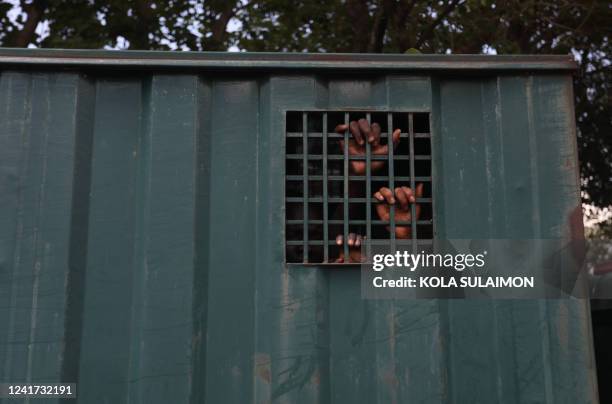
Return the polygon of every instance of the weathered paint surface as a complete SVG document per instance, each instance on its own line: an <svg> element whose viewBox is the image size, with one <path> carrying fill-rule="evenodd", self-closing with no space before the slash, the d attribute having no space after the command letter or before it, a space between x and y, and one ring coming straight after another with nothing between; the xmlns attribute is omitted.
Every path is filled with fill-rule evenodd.
<svg viewBox="0 0 612 404"><path fill-rule="evenodd" d="M583 301L565 300L543 301L361 301L359 271L283 266L284 110L358 108L362 109L431 111L433 124L434 194L437 233L448 238L567 237L569 216L579 204L571 83L566 73L532 75L493 70L482 76L365 73L349 77L325 74L258 72L237 74L149 71L138 74L97 71L19 71L6 67L0 73L0 325L0 381L25 382L79 381L80 403L515 403L597 403L588 305Z"/></svg>

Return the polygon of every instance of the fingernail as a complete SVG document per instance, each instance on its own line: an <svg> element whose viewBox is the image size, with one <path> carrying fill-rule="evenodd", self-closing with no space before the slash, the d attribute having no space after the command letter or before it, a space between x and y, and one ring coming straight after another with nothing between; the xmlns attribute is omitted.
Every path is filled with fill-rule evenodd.
<svg viewBox="0 0 612 404"><path fill-rule="evenodd" d="M390 201L391 204L394 204L395 203L395 199L393 198L391 198Z"/></svg>

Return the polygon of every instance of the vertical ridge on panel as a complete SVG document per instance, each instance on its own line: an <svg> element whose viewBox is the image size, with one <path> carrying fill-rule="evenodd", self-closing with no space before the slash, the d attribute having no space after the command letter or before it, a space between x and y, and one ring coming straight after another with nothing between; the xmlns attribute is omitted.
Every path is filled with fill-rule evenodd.
<svg viewBox="0 0 612 404"><path fill-rule="evenodd" d="M75 125L74 166L70 222L70 249L68 267L69 272L64 286L68 292L65 323L65 334L62 369L62 382L78 382L80 353L81 344L85 270L86 271L90 188L91 182L91 168L95 97L95 89L94 84L88 77L81 75L79 79L75 105L75 115L73 119Z"/></svg>
<svg viewBox="0 0 612 404"><path fill-rule="evenodd" d="M141 363L145 354L142 352L144 347L143 339L144 329L143 323L147 306L145 302L147 277L146 272L147 266L146 251L150 234L150 219L152 160L152 145L151 132L152 122L156 114L152 93L153 85L153 75L142 80L141 93L140 127L137 139L134 181L134 221L133 225L134 236L131 267L131 275L130 304L126 308L130 313L127 373L126 398L128 402L142 402L143 390L142 385L147 382L147 378L141 378Z"/></svg>
<svg viewBox="0 0 612 404"><path fill-rule="evenodd" d="M482 119L484 134L484 157L485 161L487 206L486 214L487 232L482 238L503 239L507 236L507 226L505 213L506 207L506 187L504 171L504 163L505 159L503 146L502 117L503 112L499 76L481 83L481 97ZM489 303L492 339L491 344L497 359L494 364L497 375L496 386L497 396L496 400L500 403L513 403L517 398L515 363L516 353L514 349L513 301L495 299Z"/></svg>
<svg viewBox="0 0 612 404"><path fill-rule="evenodd" d="M516 164L517 161L533 161L533 136L538 136L533 131L533 124L529 120L537 119L529 109L530 102L528 96L529 78L520 76L499 76L498 81L501 109L502 146L504 157L502 179L504 186L506 224L505 239L524 239L537 238L540 233L537 218L540 214L538 205L533 202L533 193L539 193L540 189L533 189L533 174L530 164ZM535 300L511 301L512 309L508 314L513 322L513 339L507 349L514 351L515 385L515 400L519 402L549 402L553 399L550 387L550 369L546 363L549 352L548 346L550 324L546 318L545 302ZM511 219L521 217L525 220Z"/></svg>
<svg viewBox="0 0 612 404"><path fill-rule="evenodd" d="M12 118L7 116L2 138L8 142L19 138L20 147L16 145L8 148L22 152L2 159L5 169L8 202L12 192L10 184L17 185L17 210L12 212L16 227L6 224L15 231L8 239L15 238L12 276L5 290L9 293L10 301L5 307L9 310L6 324L7 335L6 345L14 351L5 357L5 379L26 382L61 382L65 343L65 319L68 298L65 284L69 275L71 197L73 192L73 178L76 131L75 123L76 105L79 79L77 74L42 74L16 75L4 73L1 81L8 80L6 112L11 114ZM22 120L21 128L12 125L12 119ZM25 107L26 115L21 115L16 111ZM12 209L7 205L7 214Z"/></svg>
<svg viewBox="0 0 612 404"><path fill-rule="evenodd" d="M210 188L210 241L208 307L206 390L207 402L243 403L252 401L254 343L255 259L256 255L254 239L256 241L257 167L256 162L259 130L258 123L258 82L251 80L221 81L214 81L213 88Z"/></svg>
<svg viewBox="0 0 612 404"><path fill-rule="evenodd" d="M259 236L257 240L255 392L255 402L302 403L327 403L329 395L328 387L327 300L326 274L314 267L304 268L298 264L283 265L284 252L277 247L284 245L283 225L285 213L284 206L285 111L307 111L326 99L325 84L312 77L298 76L293 77L275 76L263 82L260 99L260 120L261 124L258 162L259 174L258 194L259 198L257 227Z"/></svg>
<svg viewBox="0 0 612 404"><path fill-rule="evenodd" d="M516 164L517 161L524 161L531 158L530 137L530 128L528 122L527 93L527 81L526 77L510 76L501 76L498 83L501 100L501 110L502 148L504 152L503 171L503 181L505 188L505 207L506 217L505 222L509 225L506 229L506 237L513 238L525 238L534 237L538 230L534 226L534 221L530 219L534 209L532 201L532 194L539 190L532 189L530 164ZM518 217L525 217L523 221L511 220Z"/></svg>
<svg viewBox="0 0 612 404"><path fill-rule="evenodd" d="M139 149L139 138L141 133L142 81L128 78L99 78L96 83L96 98L92 158L88 238L79 379L79 399L85 402L126 402L128 392L130 336L132 329L132 298L134 253L136 218L141 209L136 203L136 179L138 164L143 152Z"/></svg>
<svg viewBox="0 0 612 404"><path fill-rule="evenodd" d="M130 365L130 396L136 402L185 402L189 399L192 367L192 310L194 263L194 245L196 154L198 80L196 76L154 75L145 97L141 143L136 192L137 209L133 296L131 306L133 311Z"/></svg>
<svg viewBox="0 0 612 404"><path fill-rule="evenodd" d="M541 230L543 237L568 237L574 214L580 216L580 196L578 192L578 172L576 150L576 138L573 107L573 93L569 78L558 76L533 78L532 102L534 121L534 141L536 145L535 157L538 164L539 185L542 191L540 200L541 222Z"/></svg>
<svg viewBox="0 0 612 404"><path fill-rule="evenodd" d="M27 174L24 185L24 202L23 206L24 222L24 232L20 241L21 246L20 261L24 277L22 285L30 290L21 295L18 307L29 307L29 315L19 317L17 324L21 323L18 339L27 344L27 353L22 364L26 368L25 381L31 382L35 379L34 358L38 350L39 322L44 322L44 309L40 304L41 293L45 293L46 272L48 265L44 251L46 242L43 228L44 224L45 200L50 190L47 186L48 177L49 147L53 140L50 135L51 129L51 96L49 75L33 74L32 79L29 122L30 126L27 165Z"/></svg>
<svg viewBox="0 0 612 404"><path fill-rule="evenodd" d="M496 82L490 79L484 83L473 80L449 80L440 82L439 108L440 136L443 148L436 158L443 160L443 172L436 172L436 179L444 189L444 200L438 200L438 206L444 209L445 222L444 235L445 239L488 239L490 232L488 192L482 192L482 185L489 186L487 175L487 153L488 137L492 135L489 117L483 115L483 97ZM496 350L497 331L490 326L495 322L496 310L492 301L460 300L444 300L440 304L444 319L450 389L452 402L493 402L501 400L498 383L501 369L496 367L500 352ZM476 383L480 388L474 389Z"/></svg>
<svg viewBox="0 0 612 404"><path fill-rule="evenodd" d="M438 78L432 78L431 83L431 97L432 101L431 106L430 127L431 133L432 171L431 170L432 182L432 195L433 199L432 208L434 209L433 216L435 218L434 231L435 229L434 238L442 239L446 238L446 211L444 205L446 198L446 193L444 183L442 176L445 170L445 162L443 157L445 153L445 146L442 136L443 131L449 130L442 126L442 116L441 87L442 81Z"/></svg>
<svg viewBox="0 0 612 404"><path fill-rule="evenodd" d="M26 381L26 370L25 366L28 343L24 336L28 329L20 322L19 317L30 319L30 303L25 300L31 293L31 288L24 288L24 284L31 282L31 270L23 269L21 262L21 243L25 242L24 231L25 210L24 203L28 173L27 166L30 141L30 125L31 75L6 71L0 75L0 251L0 320L4 325L0 331L0 357L2 361L0 376L4 381L13 380Z"/></svg>
<svg viewBox="0 0 612 404"><path fill-rule="evenodd" d="M431 77L430 81L431 85L431 109L430 122L432 165L431 164L433 218L435 218L434 239L443 240L447 238L446 229L446 211L444 207L447 196L443 178L446 167L444 157L446 148L443 139L443 133L448 129L442 125L442 91L443 79ZM436 303L437 321L437 335L439 352L438 362L440 367L439 372L440 381L438 387L440 402L452 402L455 393L453 387L451 367L453 363L450 350L451 344L451 327L448 306L449 300L438 299Z"/></svg>
<svg viewBox="0 0 612 404"><path fill-rule="evenodd" d="M280 252L279 245L284 245L284 238L281 227L284 222L284 213L281 203L284 192L281 185L285 179L279 175L284 172L284 161L273 158L274 154L284 156L284 130L281 137L273 131L273 127L280 131L282 125L275 125L271 105L271 79L267 78L260 83L258 104L259 108L259 129L261 134L268 133L268 136L259 136L257 164L258 164L258 183L257 196L266 195L272 196L267 198L259 198L256 220L256 232L261 235L256 238L256 260L255 293L255 318L254 323L255 329L253 366L254 366L253 402L272 402L272 355L279 339L274 330L279 330L279 325L271 307L280 307L276 295L280 287L274 275L276 270L280 275L283 264L284 251ZM268 234L261 234L264 228L273 230Z"/></svg>
<svg viewBox="0 0 612 404"><path fill-rule="evenodd" d="M41 147L31 161L39 160L41 175L31 187L39 190L37 211L29 213L36 217L34 245L33 249L34 261L32 307L30 354L28 361L29 381L41 380L60 381L62 377L62 362L65 358L65 351L71 349L66 338L66 323L69 297L66 285L73 272L70 266L72 250L71 240L72 224L73 192L81 192L75 186L76 155L81 153L76 148L81 145L79 138L91 136L91 131L78 134L77 113L82 112L77 104L79 95L83 95L80 87L89 85L82 82L77 74L34 75L32 91L32 139L40 135Z"/></svg>
<svg viewBox="0 0 612 404"><path fill-rule="evenodd" d="M485 211L489 238L504 238L507 224L504 212L506 208L505 201L504 162L502 130L502 109L499 82L499 77L481 82L481 93L482 123L485 134L483 139L485 163L487 206Z"/></svg>
<svg viewBox="0 0 612 404"><path fill-rule="evenodd" d="M208 293L209 283L208 278L210 257L212 253L210 249L211 241L210 223L211 219L210 204L211 193L210 188L211 161L212 113L212 87L210 82L199 79L197 83L197 107L196 162L195 221L194 236L195 244L192 309L193 323L192 372L191 393L190 404L204 404L206 397L206 361L208 346L207 336L208 332Z"/></svg>
<svg viewBox="0 0 612 404"><path fill-rule="evenodd" d="M581 262L580 251L572 242L579 243L582 236L581 219L582 210L577 179L576 152L572 83L570 78L559 76L533 77L532 100L534 130L540 190L540 220L542 237L549 237L561 240L559 250L560 260L557 266L564 274L561 285L568 294L580 279L576 279L570 263ZM581 299L564 299L546 302L551 331L549 335L552 383L555 387L555 402L596 402L597 393L594 354L589 347L592 340L588 301Z"/></svg>

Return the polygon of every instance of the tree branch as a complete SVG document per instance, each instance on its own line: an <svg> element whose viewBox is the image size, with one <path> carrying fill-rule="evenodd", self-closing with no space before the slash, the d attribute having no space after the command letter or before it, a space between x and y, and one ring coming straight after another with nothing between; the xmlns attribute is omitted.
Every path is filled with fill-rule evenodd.
<svg viewBox="0 0 612 404"><path fill-rule="evenodd" d="M427 39L431 38L431 37L434 32L436 27L460 4L464 0L452 0L446 7L445 9L440 12L437 16L422 32L423 32L419 37L415 45L415 48L419 49Z"/></svg>
<svg viewBox="0 0 612 404"><path fill-rule="evenodd" d="M379 6L375 16L373 26L371 30L370 38L367 49L368 53L378 53L382 52L384 36L387 29L388 21L388 17L391 6L390 2L387 0L383 0Z"/></svg>
<svg viewBox="0 0 612 404"><path fill-rule="evenodd" d="M27 47L34 40L36 28L41 20L47 5L47 0L35 0L29 4L22 6L27 15L27 19L22 29L16 34L14 43L15 47Z"/></svg>
<svg viewBox="0 0 612 404"><path fill-rule="evenodd" d="M154 20L154 10L151 6L152 2L148 0L137 0L135 10L137 17L138 15L139 22L135 28L133 40L130 44L131 49L150 49L149 36Z"/></svg>
<svg viewBox="0 0 612 404"><path fill-rule="evenodd" d="M351 51L355 53L366 51L368 46L368 40L369 16L366 2L362 0L348 0L346 4L347 12L351 29L353 33L351 44Z"/></svg>
<svg viewBox="0 0 612 404"><path fill-rule="evenodd" d="M225 1L221 9L218 14L211 13L213 21L210 28L211 36L205 39L205 44L204 49L212 51L221 51L225 50L227 37L228 37L227 26L232 17L234 16L237 10L237 6L236 2L230 1Z"/></svg>
<svg viewBox="0 0 612 404"><path fill-rule="evenodd" d="M396 33L397 42L399 47L399 51L403 52L411 47L414 42L414 30L405 28L406 27L406 23L416 4L417 0L414 0L410 2L400 1L395 10L389 14L389 17L393 23L390 30Z"/></svg>

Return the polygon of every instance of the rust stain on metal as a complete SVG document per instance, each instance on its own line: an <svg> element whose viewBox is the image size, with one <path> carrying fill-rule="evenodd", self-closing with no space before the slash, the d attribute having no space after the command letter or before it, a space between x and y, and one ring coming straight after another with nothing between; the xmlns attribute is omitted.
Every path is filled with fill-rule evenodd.
<svg viewBox="0 0 612 404"><path fill-rule="evenodd" d="M271 369L271 359L269 354L265 353L256 353L254 357L255 367L255 373L258 378L262 380L268 384L271 383L272 376Z"/></svg>
<svg viewBox="0 0 612 404"><path fill-rule="evenodd" d="M399 381L395 373L395 366L392 366L391 368L386 371L383 375L383 381L388 385L396 389L399 385Z"/></svg>
<svg viewBox="0 0 612 404"><path fill-rule="evenodd" d="M399 385L399 380L396 374L396 368L394 364L388 370L384 372L383 376L383 380L390 388L390 396L392 404L398 404L398 396L397 389Z"/></svg>
<svg viewBox="0 0 612 404"><path fill-rule="evenodd" d="M313 373L310 380L311 384L315 386L319 386L321 381L320 369L316 369Z"/></svg>

